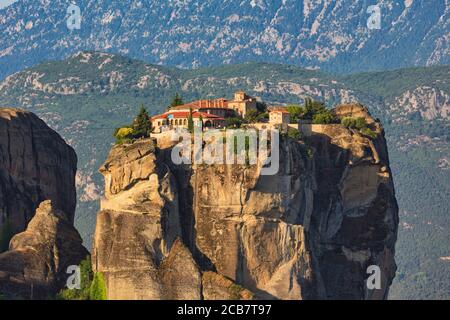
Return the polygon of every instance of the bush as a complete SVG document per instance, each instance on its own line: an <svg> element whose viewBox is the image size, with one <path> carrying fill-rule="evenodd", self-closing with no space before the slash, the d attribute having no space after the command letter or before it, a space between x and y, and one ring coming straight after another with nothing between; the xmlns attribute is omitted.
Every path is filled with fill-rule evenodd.
<svg viewBox="0 0 450 320"><path fill-rule="evenodd" d="M90 288L90 292L89 296L90 300L107 300L107 293L106 284L102 273L98 272L94 274L94 278Z"/></svg>
<svg viewBox="0 0 450 320"><path fill-rule="evenodd" d="M325 113L328 111L325 106L325 104L321 102L315 101L309 98L308 97L305 101L304 111L305 113L303 116L304 119L309 120L313 120L315 114Z"/></svg>
<svg viewBox="0 0 450 320"><path fill-rule="evenodd" d="M329 124L333 122L334 121L334 117L330 111L326 110L316 114L313 117L313 124Z"/></svg>
<svg viewBox="0 0 450 320"><path fill-rule="evenodd" d="M257 122L260 122L264 120L269 120L269 114L266 112L262 113L260 113L257 117Z"/></svg>
<svg viewBox="0 0 450 320"><path fill-rule="evenodd" d="M300 138L300 132L299 130L294 128L288 127L288 129L287 133L288 137L292 139L297 140Z"/></svg>
<svg viewBox="0 0 450 320"><path fill-rule="evenodd" d="M116 134L116 137L120 139L126 138L128 137L132 137L133 131L133 129L128 127L122 127L124 128L119 128Z"/></svg>
<svg viewBox="0 0 450 320"><path fill-rule="evenodd" d="M349 128L358 130L363 134L372 138L376 138L377 134L369 128L367 123L364 117L355 118L351 117L345 117L341 120L341 124L346 127Z"/></svg>
<svg viewBox="0 0 450 320"><path fill-rule="evenodd" d="M139 113L133 122L132 126L126 125L120 128L116 128L114 134L113 134L116 139L116 144L130 143L134 140L132 139L147 138L150 136L152 128L151 121L150 117L147 112L143 105L142 105Z"/></svg>
<svg viewBox="0 0 450 320"><path fill-rule="evenodd" d="M291 123L297 123L306 112L305 109L300 106L296 105L291 105L287 107L287 111L290 113L290 117Z"/></svg>
<svg viewBox="0 0 450 320"><path fill-rule="evenodd" d="M130 143L132 141L133 135L133 129L129 127L123 127L121 128L117 128L115 131L114 136L116 139L116 144Z"/></svg>
<svg viewBox="0 0 450 320"><path fill-rule="evenodd" d="M227 119L227 128L240 128L243 122L242 119L241 119L237 117L233 117L235 118L231 118Z"/></svg>
<svg viewBox="0 0 450 320"><path fill-rule="evenodd" d="M259 112L256 110L248 110L245 116L245 122L248 123L254 123L258 122L258 120Z"/></svg>
<svg viewBox="0 0 450 320"><path fill-rule="evenodd" d="M367 127L367 124L365 118L361 117L360 117L356 119L355 124L355 128L359 130L361 130Z"/></svg>
<svg viewBox="0 0 450 320"><path fill-rule="evenodd" d="M361 133L370 137L374 139L374 138L378 137L377 136L376 132L372 131L370 128L366 127L361 130Z"/></svg>
<svg viewBox="0 0 450 320"><path fill-rule="evenodd" d="M345 117L341 120L341 124L346 127L349 128L360 130L367 128L367 124L365 118L363 117L356 118L350 117Z"/></svg>

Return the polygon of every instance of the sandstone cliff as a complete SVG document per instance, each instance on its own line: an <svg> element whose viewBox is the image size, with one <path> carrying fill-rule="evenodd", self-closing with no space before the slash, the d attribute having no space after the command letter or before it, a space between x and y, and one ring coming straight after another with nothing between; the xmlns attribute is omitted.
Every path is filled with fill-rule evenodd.
<svg viewBox="0 0 450 320"><path fill-rule="evenodd" d="M365 117L377 136L372 138L340 125L315 126L300 142L285 138L280 143L280 170L276 176L262 176L258 165L223 165L175 166L170 159L170 148L159 148L154 140L142 140L129 145L115 146L100 171L105 176L105 195L97 220L93 252L93 269L104 273L110 299L232 299L268 298L289 299L385 299L395 273L394 248L397 233L398 213L382 126L372 119L365 108L357 105L339 106L334 112L341 117L352 115ZM369 265L378 265L382 271L382 285L380 290L368 290L365 284L368 275L366 271Z"/></svg>
<svg viewBox="0 0 450 320"><path fill-rule="evenodd" d="M77 265L89 254L82 244L82 239L73 225L76 194L75 187L76 155L72 148L66 144L62 138L34 114L20 110L0 108L0 238L3 246L10 247L7 251L0 254L0 296L8 298L40 299L53 298L56 293L65 286L68 275L66 271L69 265ZM9 235L15 235L9 242Z"/></svg>
<svg viewBox="0 0 450 320"><path fill-rule="evenodd" d="M82 245L82 239L65 213L52 207L52 201L44 201L40 205L25 231L14 236L11 241L9 251L0 254L0 293L8 298L41 299L52 298L61 289L65 286L68 276L67 267L71 265L77 265L90 254Z"/></svg>
<svg viewBox="0 0 450 320"><path fill-rule="evenodd" d="M50 199L55 207L60 209L66 214L69 221L73 221L76 203L75 177L77 161L76 155L73 149L65 143L63 139L40 119L31 113L15 109L0 108L0 227L6 223L10 223L14 234L23 231L33 216L36 209L42 201Z"/></svg>

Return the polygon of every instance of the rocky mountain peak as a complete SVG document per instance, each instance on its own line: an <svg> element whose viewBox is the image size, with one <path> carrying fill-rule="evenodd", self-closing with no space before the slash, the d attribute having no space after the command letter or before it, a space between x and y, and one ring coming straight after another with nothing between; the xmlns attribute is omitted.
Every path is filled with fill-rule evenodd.
<svg viewBox="0 0 450 320"><path fill-rule="evenodd" d="M372 118L365 107L355 104L338 106L334 112L340 116L365 116L374 133L373 137L338 124L328 125L308 125L300 128L304 136L301 140L282 139L280 145L280 171L274 176L260 176L260 165L193 165L177 166L170 161L171 145L162 140L146 139L129 144L114 146L100 171L105 177L105 196L98 214L93 251L93 259L95 271L104 273L110 299L163 299L167 297L190 299L258 298L301 299L386 299L396 269L394 254L398 222L398 210L382 126ZM366 285L367 268L372 265L378 266L381 271L381 288L370 291Z"/></svg>

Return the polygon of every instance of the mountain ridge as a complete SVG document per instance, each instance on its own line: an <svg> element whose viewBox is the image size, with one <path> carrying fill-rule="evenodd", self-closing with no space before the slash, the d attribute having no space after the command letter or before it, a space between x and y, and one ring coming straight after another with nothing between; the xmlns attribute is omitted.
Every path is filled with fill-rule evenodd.
<svg viewBox="0 0 450 320"><path fill-rule="evenodd" d="M448 285L445 278L446 261L439 258L448 256L449 228L446 200L450 195L450 174L448 136L449 118L444 111L449 105L449 66L407 69L407 76L398 78L393 95L380 96L375 92L389 93L385 90L373 86L378 82L383 84L383 74L366 74L343 77L325 74L321 71L305 70L297 67L266 64L250 64L215 68L210 74L207 69L187 70L150 65L141 61L109 54L88 52L76 54L64 61L44 63L10 76L0 83L0 105L10 105L34 111L65 138L76 149L79 159L79 170L77 176L78 197L77 226L88 245L95 214L98 209L96 202L102 195L102 180L97 172L113 141L114 128L131 121L142 103L153 114L164 110L175 93L179 92L186 102L202 98L230 97L235 90L241 89L269 103L301 103L306 96L326 102L330 106L343 101L359 101L368 107L373 115L381 119L385 129L400 208L401 220L397 253L400 276L393 282L391 297L446 297ZM430 289L420 290L423 280Z"/></svg>
<svg viewBox="0 0 450 320"><path fill-rule="evenodd" d="M316 2L295 0L279 0L271 2L265 0L251 1L212 0L204 1L191 0L185 2L174 0L156 4L146 1L128 0L117 3L102 0L98 1L80 0L76 2L81 9L82 23L80 30L68 30L66 23L69 17L66 2L61 0L49 1L22 0L0 10L0 64L0 79L14 72L41 62L49 58L62 59L80 50L106 50L110 52L123 54L152 63L192 68L250 61L289 63L306 67L318 68L337 73L352 73L369 70L383 70L418 65L450 64L448 38L450 7L448 0L433 1L433 6L427 1L400 1L385 0L380 3L382 24L380 30L369 30L366 22L371 15L366 11L373 1L359 1L355 3L341 0Z"/></svg>

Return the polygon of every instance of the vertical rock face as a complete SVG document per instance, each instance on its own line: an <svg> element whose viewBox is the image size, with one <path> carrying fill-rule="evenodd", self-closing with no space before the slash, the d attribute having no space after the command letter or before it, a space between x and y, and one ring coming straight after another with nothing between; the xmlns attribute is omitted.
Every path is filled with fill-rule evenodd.
<svg viewBox="0 0 450 320"><path fill-rule="evenodd" d="M73 222L76 201L75 178L77 158L73 149L65 143L63 139L40 119L31 113L14 109L0 108L0 227L6 223L10 224L15 233L23 231L34 214L35 210L41 202L48 199L52 201L55 208L59 208L66 214L69 221Z"/></svg>
<svg viewBox="0 0 450 320"><path fill-rule="evenodd" d="M68 266L78 264L90 254L82 245L82 239L65 213L53 207L52 202L48 200L41 203L25 231L14 236L11 241L9 251L0 254L0 293L10 298L39 299L50 298L65 286L68 276L66 272Z"/></svg>
<svg viewBox="0 0 450 320"><path fill-rule="evenodd" d="M334 110L339 117L363 117L377 135L374 140L355 130L345 128L340 125L325 125L317 127L315 133L310 138L311 145L314 149L314 167L316 186L314 197L314 207L311 223L311 235L314 245L314 251L319 262L320 270L326 291L326 298L335 299L378 299L387 298L388 290L396 271L394 256L395 243L397 238L398 210L390 168L386 143L382 126L371 118L366 108L356 105L342 105ZM368 277L367 268L373 265L381 269L381 290L368 290L365 281Z"/></svg>
<svg viewBox="0 0 450 320"><path fill-rule="evenodd" d="M384 137L381 125L373 120L362 106L340 106L335 111L339 117L350 116L365 117L377 138L372 138L340 125L326 125L314 128L312 134L299 141L283 138L280 144L280 170L275 176L262 176L258 165L223 165L175 166L170 159L170 149L158 149L153 140L142 140L131 145L115 146L100 171L105 177L106 191L97 220L93 256L94 270L104 272L108 288L108 297L114 299L231 299L266 298L289 299L381 299L386 297L395 272L394 251L398 223L397 208ZM381 270L381 289L371 290L366 287L367 267L377 265Z"/></svg>
<svg viewBox="0 0 450 320"><path fill-rule="evenodd" d="M65 273L69 265L77 265L89 254L82 244L82 239L73 225L76 193L75 189L76 155L72 148L66 144L62 138L32 113L13 109L0 108L0 234L0 239L7 240L8 235L3 234L7 223L12 232L16 234L9 243L9 250L0 254L0 295L9 298L40 299L51 298L64 286L69 275Z"/></svg>

